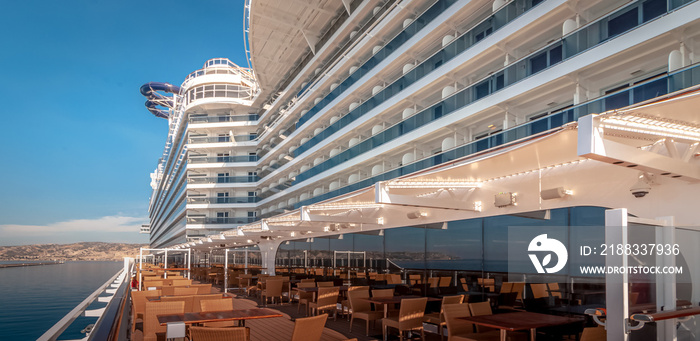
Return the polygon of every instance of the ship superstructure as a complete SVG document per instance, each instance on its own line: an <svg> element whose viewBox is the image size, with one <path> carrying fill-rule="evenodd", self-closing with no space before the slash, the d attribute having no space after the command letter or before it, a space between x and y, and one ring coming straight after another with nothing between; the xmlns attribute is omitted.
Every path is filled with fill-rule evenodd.
<svg viewBox="0 0 700 341"><path fill-rule="evenodd" d="M188 76L174 99L166 150L155 173L151 210L151 240L154 247L182 244L239 226L343 195L392 179L564 125L590 113L599 113L645 101L685 87L669 85L669 75L697 63L699 26L696 1L595 1L577 2L549 0L481 1L314 1L300 7L290 2L260 0L246 3L246 27L252 70L241 68L224 59L209 60L203 69Z"/></svg>

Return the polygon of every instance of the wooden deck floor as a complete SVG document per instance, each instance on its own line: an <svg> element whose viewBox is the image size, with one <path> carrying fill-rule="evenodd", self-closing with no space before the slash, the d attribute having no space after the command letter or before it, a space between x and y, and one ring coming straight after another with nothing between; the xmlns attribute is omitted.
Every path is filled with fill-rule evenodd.
<svg viewBox="0 0 700 341"><path fill-rule="evenodd" d="M302 308L302 313L297 313L297 307L296 303L284 303L284 304L268 305L267 308L279 311L284 317L246 321L246 326L251 329L251 341L290 341L294 326L294 319L305 316ZM340 317L335 322L332 317L328 319L321 340L324 341L336 341L356 338L360 341L366 341L381 340L381 322L378 321L374 327L370 323L370 337L365 336L365 320L355 320L353 327L353 333L349 332L349 321ZM234 300L234 307L237 309L243 309L257 307L259 302L257 299L243 296L237 296ZM138 327L131 339L134 341L143 341L143 336L142 332ZM426 341L440 340L439 336L435 334L426 333ZM212 287L212 293L217 293L221 292L220 288ZM389 340L394 340L399 339L395 333Z"/></svg>

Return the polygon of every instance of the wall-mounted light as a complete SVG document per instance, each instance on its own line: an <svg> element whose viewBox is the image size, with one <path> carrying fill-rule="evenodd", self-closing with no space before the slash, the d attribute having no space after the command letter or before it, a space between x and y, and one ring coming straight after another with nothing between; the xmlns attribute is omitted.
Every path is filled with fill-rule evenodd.
<svg viewBox="0 0 700 341"><path fill-rule="evenodd" d="M560 187L555 187L557 188L546 189L541 191L540 195L543 200L547 200L563 198L568 195L572 195L573 191L565 189L566 188Z"/></svg>
<svg viewBox="0 0 700 341"><path fill-rule="evenodd" d="M416 219L427 216L427 214L426 212L418 211L415 211L407 213L407 218L410 219Z"/></svg>
<svg viewBox="0 0 700 341"><path fill-rule="evenodd" d="M516 193L508 192L500 192L502 193L497 193L495 196L495 200L494 205L497 207L503 207L512 206L516 205Z"/></svg>

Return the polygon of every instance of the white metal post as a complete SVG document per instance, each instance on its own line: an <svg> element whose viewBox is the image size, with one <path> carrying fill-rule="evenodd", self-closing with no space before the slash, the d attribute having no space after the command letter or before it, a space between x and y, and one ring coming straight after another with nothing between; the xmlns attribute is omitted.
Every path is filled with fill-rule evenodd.
<svg viewBox="0 0 700 341"><path fill-rule="evenodd" d="M225 264L224 271L224 292L227 293L228 285L228 257L229 249L225 249L225 259L224 266Z"/></svg>
<svg viewBox="0 0 700 341"><path fill-rule="evenodd" d="M626 273L606 273L605 280L606 302L607 313L606 318L607 340L613 340L628 341L629 337L626 331L627 319L629 317L628 304L628 275ZM628 241L627 234L627 209L622 208L620 209L605 210L605 245L626 245ZM628 263L627 256L612 253L605 256L605 263L606 267L627 267Z"/></svg>
<svg viewBox="0 0 700 341"><path fill-rule="evenodd" d="M245 260L244 264L245 274L248 274L248 250L246 246L245 253Z"/></svg>
<svg viewBox="0 0 700 341"><path fill-rule="evenodd" d="M164 269L167 269L164 272L164 278L168 279L167 278L168 260L168 249L165 249L164 256Z"/></svg>
<svg viewBox="0 0 700 341"><path fill-rule="evenodd" d="M657 311L666 310L671 310L676 308L676 274L656 274L656 295ZM672 245L676 243L674 221L674 217L662 217L657 219L662 226L657 226L655 232L656 238L655 243L665 245ZM677 338L676 319L668 319L657 324L657 339L662 340L675 341ZM656 266L661 266L676 267L676 257L672 255L656 255Z"/></svg>
<svg viewBox="0 0 700 341"><path fill-rule="evenodd" d="M140 248L139 263L139 279L138 277L139 290L141 290L142 284L142 278L143 260L143 248Z"/></svg>

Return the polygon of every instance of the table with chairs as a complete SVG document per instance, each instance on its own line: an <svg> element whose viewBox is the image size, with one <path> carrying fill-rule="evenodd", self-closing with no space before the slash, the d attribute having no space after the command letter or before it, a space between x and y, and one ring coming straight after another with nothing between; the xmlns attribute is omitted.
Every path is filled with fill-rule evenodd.
<svg viewBox="0 0 700 341"><path fill-rule="evenodd" d="M524 283L518 276L506 282L506 276L493 278L482 275L465 277L445 275L446 271L398 274L363 272L348 269L333 272L328 269L309 269L303 272L287 271L282 275L251 274L229 272L235 279L234 286L241 289L239 298L246 294L250 299L244 309L235 303L237 299L216 294L202 295L196 283L178 278L171 278L168 284L160 277L161 285L155 290L133 293L134 317L143 320L144 339L151 340L170 323L186 324L190 340L195 341L223 338L230 340L249 340L252 331L253 338L260 338L255 329L268 321L245 324L245 321L282 317L281 311L293 316L295 303L297 318L291 335L291 340L315 340L320 337L327 321L336 332L341 324L343 331L361 333L364 326L364 336L380 334L385 341L391 334L403 340L408 336L425 340L425 333L439 334L441 341L498 340L533 340L544 335L555 340L568 336L589 338L600 334L600 329L585 328L586 319L558 308L562 305L574 304L567 283ZM547 310L533 309L532 301L547 302ZM270 325L279 328L281 321L269 321ZM158 309L154 308L154 303L168 303ZM156 311L156 323L149 315ZM360 319L360 331L353 324ZM284 335L289 335L289 329L282 328ZM254 309L248 305L258 303ZM207 283L210 293L212 283Z"/></svg>

